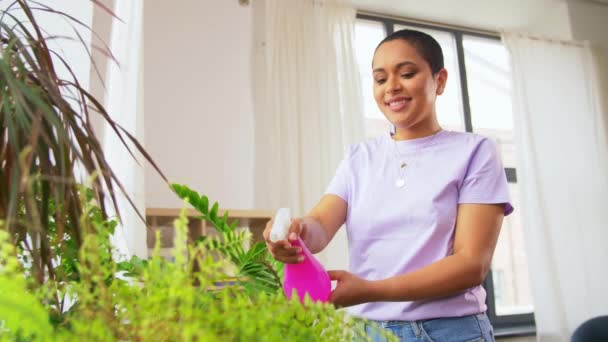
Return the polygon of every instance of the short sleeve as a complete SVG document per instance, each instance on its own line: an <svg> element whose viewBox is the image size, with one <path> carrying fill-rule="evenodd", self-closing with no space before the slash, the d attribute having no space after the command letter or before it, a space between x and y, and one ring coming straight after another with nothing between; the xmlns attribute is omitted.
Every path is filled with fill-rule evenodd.
<svg viewBox="0 0 608 342"><path fill-rule="evenodd" d="M459 199L458 203L493 204L504 204L504 215L508 215L514 210L510 200L507 180L503 166L498 154L495 143L489 139L484 138L477 146L471 155L466 173L459 192Z"/></svg>
<svg viewBox="0 0 608 342"><path fill-rule="evenodd" d="M354 147L352 146L347 149L344 157L340 163L334 175L325 192L325 194L329 194L336 195L342 198L345 202L349 203L350 193L350 181L352 178L351 171L352 173L352 166L351 164Z"/></svg>

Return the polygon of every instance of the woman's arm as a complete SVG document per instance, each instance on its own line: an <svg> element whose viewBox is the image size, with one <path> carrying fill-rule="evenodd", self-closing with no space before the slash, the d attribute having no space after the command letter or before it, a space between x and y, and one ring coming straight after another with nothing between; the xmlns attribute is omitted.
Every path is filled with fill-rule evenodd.
<svg viewBox="0 0 608 342"><path fill-rule="evenodd" d="M489 269L504 215L504 206L489 204L459 204L455 231L454 254L415 271L405 274L378 281L366 281L346 272L339 271L330 273L331 278L338 281L338 285L331 298L332 302L339 306L348 306L366 302L381 301L411 301L448 296L459 292L482 283Z"/></svg>
<svg viewBox="0 0 608 342"><path fill-rule="evenodd" d="M305 217L299 218L294 218L289 229L288 241L281 241L273 242L269 240L270 231L272 226L272 220L269 221L263 234L267 244L268 249L275 259L285 263L297 263L302 261L299 248L292 246L289 241L295 241L299 235L309 250L313 253L317 253L323 250L327 246L338 230L344 223L346 219L347 209L347 204L341 197L334 195L324 195L319 202Z"/></svg>
<svg viewBox="0 0 608 342"><path fill-rule="evenodd" d="M313 253L317 253L323 250L333 238L341 226L345 223L347 212L347 204L341 197L334 195L324 195L316 206L304 217L300 220L303 224L300 236L308 248Z"/></svg>

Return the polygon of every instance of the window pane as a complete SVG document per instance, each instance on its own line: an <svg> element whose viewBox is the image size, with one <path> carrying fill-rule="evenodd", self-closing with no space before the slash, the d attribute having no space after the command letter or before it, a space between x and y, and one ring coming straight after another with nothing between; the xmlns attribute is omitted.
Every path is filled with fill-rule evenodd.
<svg viewBox="0 0 608 342"><path fill-rule="evenodd" d="M463 111L459 69L458 64L455 40L452 34L438 30L424 29L400 25L395 25L395 31L403 29L412 29L424 32L430 35L437 40L441 47L444 57L444 65L448 72L448 81L444 93L438 97L436 107L439 124L445 129L456 131L464 131Z"/></svg>
<svg viewBox="0 0 608 342"><path fill-rule="evenodd" d="M516 168L516 163L511 95L510 70L507 50L500 41L464 35L463 40L473 130L477 133L490 137L496 141L505 167ZM511 215L505 218L492 264L492 272L494 283L496 315L505 315L529 313L533 312L526 254L525 253L524 239L519 208L519 192L517 183L510 183L509 188L513 204L516 209Z"/></svg>
<svg viewBox="0 0 608 342"><path fill-rule="evenodd" d="M533 312L533 307L530 286L527 260L525 251L523 231L521 223L520 212L516 209L520 206L518 185L515 183L509 183L509 187L512 203L516 210L504 219L499 239L492 263L492 273L494 285L496 314L501 315L520 314Z"/></svg>
<svg viewBox="0 0 608 342"><path fill-rule="evenodd" d="M472 119L473 130L477 133L492 137L497 143L505 167L516 167L513 131L513 120L511 94L510 69L507 50L500 41L492 39L464 36L463 41Z"/></svg>
<svg viewBox="0 0 608 342"><path fill-rule="evenodd" d="M355 27L355 36L356 52L363 92L365 125L365 135L367 139L391 131L391 125L378 108L373 96L372 60L374 51L377 45L386 35L383 24L375 21L357 20Z"/></svg>

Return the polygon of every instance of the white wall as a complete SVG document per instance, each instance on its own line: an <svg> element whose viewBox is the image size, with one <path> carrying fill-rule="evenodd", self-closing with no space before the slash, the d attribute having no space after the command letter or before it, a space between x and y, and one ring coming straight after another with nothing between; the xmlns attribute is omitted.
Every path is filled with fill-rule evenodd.
<svg viewBox="0 0 608 342"><path fill-rule="evenodd" d="M596 53L596 59L598 63L598 77L601 87L601 92L600 101L603 102L603 108L608 108L608 34L608 4L604 4L582 1L570 1L561 3L557 2L547 8L543 15L532 21L527 29L529 32L555 38L580 41L589 41L592 45ZM608 124L608 113L606 113L606 121Z"/></svg>
<svg viewBox="0 0 608 342"><path fill-rule="evenodd" d="M531 21L530 21L526 27L522 27L521 29L530 33L554 38L568 40L572 39L572 33L569 10L568 3L564 2L556 2L549 5L548 4L542 14L536 17Z"/></svg>
<svg viewBox="0 0 608 342"><path fill-rule="evenodd" d="M252 16L252 6L239 6L238 1L214 0L183 0L179 1L145 0L144 5L144 68L145 146L172 181L185 184L219 202L221 207L245 209L253 208L253 146L254 142L253 109L251 92ZM151 207L181 207L183 203L170 193L159 177L147 168L146 177L146 206Z"/></svg>
<svg viewBox="0 0 608 342"><path fill-rule="evenodd" d="M70 37L48 41L49 48L53 49L64 57L77 77L82 86L87 90L89 87L90 58L79 39L74 31L74 27L85 42L86 47L90 49L91 39L91 32L86 28L73 22L69 22L63 17L56 14L42 11L36 11L34 12L40 26L44 28L49 36L53 36L57 35ZM93 12L93 5L91 1L71 0L58 1L46 0L40 2L54 9L65 13L73 17L90 26L92 22ZM67 79L72 79L66 67L56 59L54 63L60 77ZM29 5L33 7L39 7L32 4Z"/></svg>
<svg viewBox="0 0 608 342"><path fill-rule="evenodd" d="M63 37L47 40L48 47L63 57L75 74L80 83L85 89L89 89L89 81L90 59L84 47L90 48L91 42L91 32L87 28L68 20L63 16L50 12L33 9L34 17L41 28L43 37ZM93 2L78 0L64 0L59 2L50 0L39 0L38 2L53 9L67 14L90 26L92 22L93 10ZM28 20L21 10L20 6L10 1L0 1L0 8L5 11L9 5L13 4L10 13L18 18L22 23ZM57 57L53 56L53 61L59 77L65 79L72 80L72 77L63 63ZM74 31L74 27L84 42L84 46L79 40L78 36ZM2 18L8 23L13 21L7 17ZM36 8L41 6L31 3L30 7Z"/></svg>
<svg viewBox="0 0 608 342"><path fill-rule="evenodd" d="M597 44L601 44L608 47L608 4L601 4L589 2L571 2L569 5L570 15L572 26L573 37L577 40L587 40Z"/></svg>

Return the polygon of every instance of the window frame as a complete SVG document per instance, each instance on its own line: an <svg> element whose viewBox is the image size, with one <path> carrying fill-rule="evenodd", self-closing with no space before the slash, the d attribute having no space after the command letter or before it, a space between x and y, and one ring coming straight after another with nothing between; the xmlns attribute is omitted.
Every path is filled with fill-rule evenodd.
<svg viewBox="0 0 608 342"><path fill-rule="evenodd" d="M463 36L472 36L499 41L501 40L499 35L466 30L435 24L384 17L377 15L369 14L358 12L356 18L360 20L372 21L382 23L386 34L389 35L394 32L394 25L402 25L426 29L430 29L449 33L453 35L455 41L459 72L463 111L463 119L466 132L474 132L473 127L470 103L464 51ZM492 272L490 271L483 283L487 293L486 301L487 309L487 314L494 328L496 337L505 336L526 336L535 335L536 330L534 313L506 315L497 315L494 294ZM517 183L517 175L516 168L508 167L505 172L508 183Z"/></svg>

